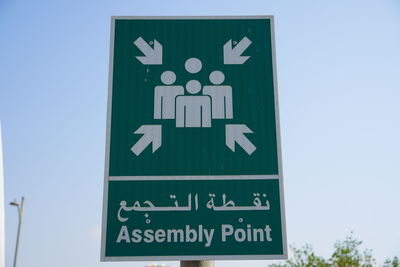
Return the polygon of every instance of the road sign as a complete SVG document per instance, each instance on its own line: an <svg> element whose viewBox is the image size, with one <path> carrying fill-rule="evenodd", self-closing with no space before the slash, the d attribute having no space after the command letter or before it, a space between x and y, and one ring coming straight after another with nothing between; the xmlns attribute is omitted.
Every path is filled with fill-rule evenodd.
<svg viewBox="0 0 400 267"><path fill-rule="evenodd" d="M287 259L287 252L280 145L273 22L273 16L252 16L248 17L112 17L108 114L102 236L102 261L145 260L265 259Z"/></svg>

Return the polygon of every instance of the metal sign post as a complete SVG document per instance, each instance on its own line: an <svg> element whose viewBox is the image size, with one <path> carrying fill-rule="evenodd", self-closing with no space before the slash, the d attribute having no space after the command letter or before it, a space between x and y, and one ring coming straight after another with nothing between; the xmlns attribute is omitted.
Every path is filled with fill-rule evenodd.
<svg viewBox="0 0 400 267"><path fill-rule="evenodd" d="M214 267L214 261L181 261L180 263L180 267Z"/></svg>

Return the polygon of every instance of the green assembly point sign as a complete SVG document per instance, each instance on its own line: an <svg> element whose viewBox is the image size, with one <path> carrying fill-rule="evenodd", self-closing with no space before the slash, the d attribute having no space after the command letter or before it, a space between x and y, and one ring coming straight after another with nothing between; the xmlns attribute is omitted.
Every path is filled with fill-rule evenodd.
<svg viewBox="0 0 400 267"><path fill-rule="evenodd" d="M145 260L259 259L287 259L287 252L278 118L273 18L266 16L244 17L112 17L108 114L102 240L102 261Z"/></svg>

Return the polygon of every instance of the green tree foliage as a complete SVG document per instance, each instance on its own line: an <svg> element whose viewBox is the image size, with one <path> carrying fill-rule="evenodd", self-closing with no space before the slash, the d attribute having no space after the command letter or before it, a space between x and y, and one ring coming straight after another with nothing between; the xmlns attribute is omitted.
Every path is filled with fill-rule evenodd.
<svg viewBox="0 0 400 267"><path fill-rule="evenodd" d="M293 256L287 261L283 263L268 265L271 267L372 267L377 266L376 261L372 255L372 251L367 249L362 251L360 247L362 243L362 241L355 239L351 233L344 240L335 242L334 250L331 256L327 259L320 256L316 255L311 245L308 244L299 249L291 245L291 249L293 252ZM387 259L382 267L400 267L398 257L394 257L393 259Z"/></svg>
<svg viewBox="0 0 400 267"><path fill-rule="evenodd" d="M356 239L350 234L344 241L339 241L335 243L335 249L330 259L329 260L333 267L371 267L375 266L375 259L372 257L371 250L365 250L364 252L360 252L360 246L363 242Z"/></svg>
<svg viewBox="0 0 400 267"><path fill-rule="evenodd" d="M400 264L399 259L396 255L393 259L387 259L384 264L383 267L400 267Z"/></svg>
<svg viewBox="0 0 400 267"><path fill-rule="evenodd" d="M326 260L322 257L318 256L315 254L311 245L308 244L303 247L299 249L294 247L295 246L291 246L291 250L293 251L293 257L286 262L281 264L273 264L269 266L272 267L321 267L330 266Z"/></svg>

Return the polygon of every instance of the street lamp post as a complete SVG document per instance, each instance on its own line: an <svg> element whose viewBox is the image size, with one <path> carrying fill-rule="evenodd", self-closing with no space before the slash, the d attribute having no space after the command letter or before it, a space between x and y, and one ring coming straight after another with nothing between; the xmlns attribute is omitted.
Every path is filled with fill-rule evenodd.
<svg viewBox="0 0 400 267"><path fill-rule="evenodd" d="M14 261L14 265L12 266L16 267L17 265L18 251L20 234L23 220L24 202L25 201L24 197L21 198L21 202L20 204L15 200L9 203L11 204L9 205L16 206L18 210L19 219L17 237L15 251Z"/></svg>

